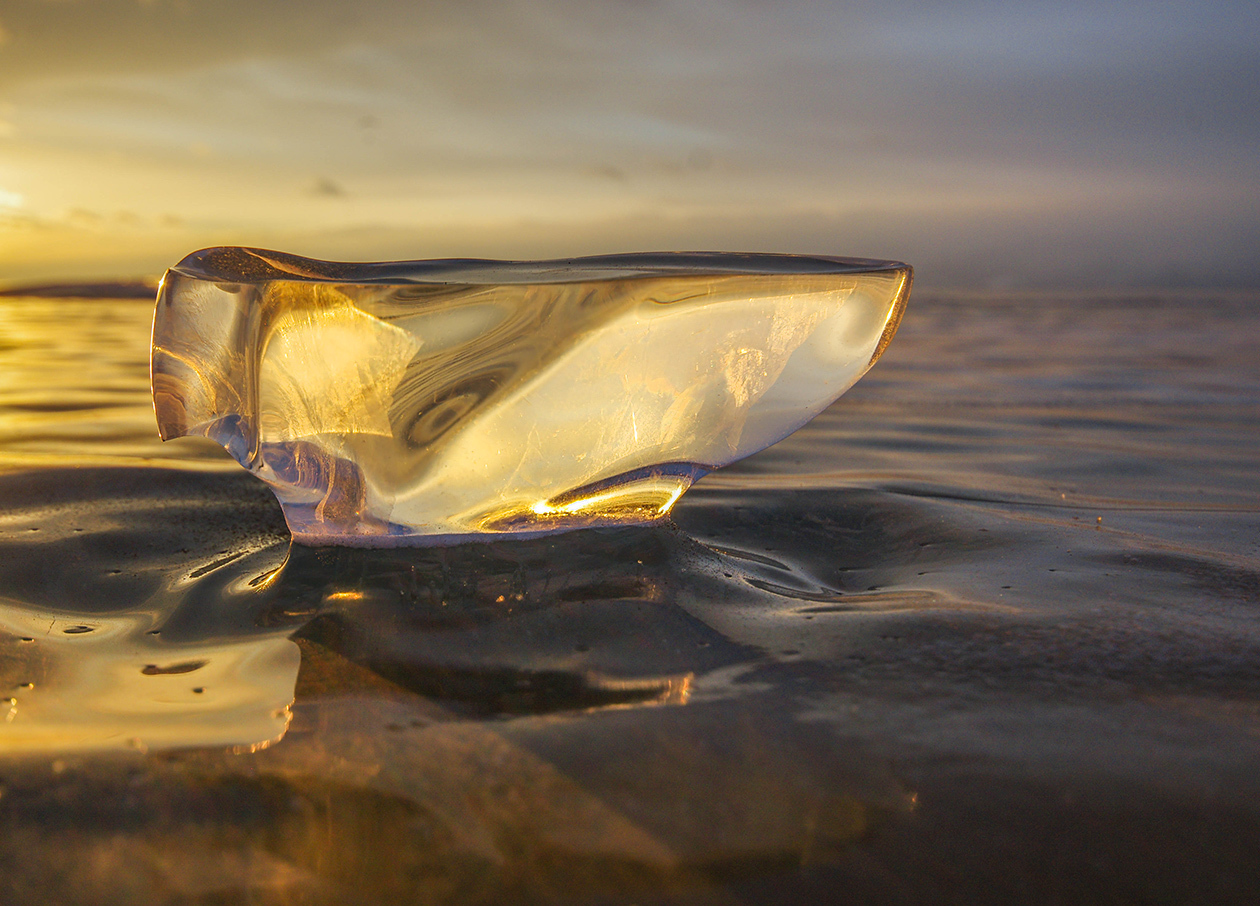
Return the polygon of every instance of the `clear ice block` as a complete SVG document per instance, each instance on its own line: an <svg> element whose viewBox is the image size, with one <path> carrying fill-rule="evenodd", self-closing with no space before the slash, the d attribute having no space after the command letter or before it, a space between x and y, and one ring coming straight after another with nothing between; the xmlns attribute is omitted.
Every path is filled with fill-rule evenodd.
<svg viewBox="0 0 1260 906"><path fill-rule="evenodd" d="M363 264L330 263L256 249L218 248L195 252L166 273L158 297L152 337L152 390L161 437L202 435L221 443L238 462L273 488L296 540L303 543L373 546L443 543L657 520L703 474L768 447L801 427L848 389L884 351L899 322L911 284L911 268L898 262L779 255L706 253L638 254L532 262L449 260Z"/></svg>

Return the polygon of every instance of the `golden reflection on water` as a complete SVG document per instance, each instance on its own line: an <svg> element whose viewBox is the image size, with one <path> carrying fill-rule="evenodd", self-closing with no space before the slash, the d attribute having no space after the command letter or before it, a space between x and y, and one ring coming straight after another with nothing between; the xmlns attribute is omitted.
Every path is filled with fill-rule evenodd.
<svg viewBox="0 0 1260 906"><path fill-rule="evenodd" d="M18 298L0 298L0 463L17 463L154 460L229 466L230 462L217 444L192 442L163 446L157 436L148 381L148 345L154 302L143 299Z"/></svg>
<svg viewBox="0 0 1260 906"><path fill-rule="evenodd" d="M0 690L10 690L0 701L0 755L215 747L254 752L281 740L289 726L300 669L320 676L335 662L332 679L341 684L366 669L385 687L413 689L413 694L480 707L479 700L493 700L510 712L539 713L685 704L692 690L693 672L619 676L571 654L549 661L523 648L517 658L503 651L499 629L515 610L532 608L529 591L495 597L499 581L511 581L503 567L473 555L473 568L457 567L455 593L429 602L431 587L413 589L414 605L403 610L415 623L396 626L400 583L416 584L416 565L406 556L357 551L341 552L331 566L309 550L268 570L273 552L245 550L193 569L167 567L162 590L148 599L105 613L86 613L74 607L59 610L55 601L0 599ZM188 613L220 607L222 615L203 617L194 631L165 632L158 627L186 622ZM652 582L638 584L637 592L654 598ZM317 594L318 605L305 606L309 589ZM401 652L389 653L399 638L405 644ZM579 622L578 636L592 633Z"/></svg>
<svg viewBox="0 0 1260 906"><path fill-rule="evenodd" d="M287 728L300 654L283 631L263 632L240 638L171 641L153 628L179 605L178 594L163 601L119 602L107 613L80 611L53 598L23 602L0 588L0 754L212 746L256 748L278 740ZM153 464L155 460L213 467L227 457L210 445L164 450L156 435L146 369L151 300L19 298L0 301L0 468ZM95 500L64 514L64 533L109 529L127 502ZM7 500L0 524L55 540L58 533L47 524L23 526L32 514L14 511ZM55 549L38 557L58 556Z"/></svg>
<svg viewBox="0 0 1260 906"><path fill-rule="evenodd" d="M630 547L619 552L598 539L584 557L565 544L570 569L556 573L550 542L510 547L502 557L475 544L460 552L288 550L271 535L232 525L233 501L218 509L201 502L197 476L188 474L152 496L124 495L115 507L107 469L60 472L66 499L47 499L42 486L21 492L22 473L4 478L9 512L0 516L0 537L8 558L0 574L0 688L0 756L206 748L257 751L283 739L292 719L295 689L354 689L360 676L380 695L432 702L452 720L470 716L569 713L688 703L695 674L661 644L672 645L668 630L659 638L614 613L618 599L666 608L667 587L644 571L643 537L630 535ZM587 653L589 639L614 648L613 656ZM205 517L205 527L162 528L187 519ZM50 574L43 563L64 561L67 575ZM629 661L615 651L628 646L640 652ZM557 610L572 610L567 620L554 624ZM588 600L585 609L564 602Z"/></svg>
<svg viewBox="0 0 1260 906"><path fill-rule="evenodd" d="M281 739L287 727L300 658L299 648L281 632L253 638L205 643L167 644L151 630L153 613L139 612L102 616L51 613L5 602L0 605L0 630L7 634L0 669L0 688L8 688L9 704L0 738L0 754L85 751L131 748L154 750L181 747L214 746L256 749Z"/></svg>

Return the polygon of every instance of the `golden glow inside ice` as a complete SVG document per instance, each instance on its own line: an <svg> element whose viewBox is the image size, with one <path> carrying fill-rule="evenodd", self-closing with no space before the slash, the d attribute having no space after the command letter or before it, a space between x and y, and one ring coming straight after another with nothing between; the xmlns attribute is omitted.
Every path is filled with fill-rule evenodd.
<svg viewBox="0 0 1260 906"><path fill-rule="evenodd" d="M528 508L531 512L541 517L549 517L598 512L606 513L609 517L618 512L635 512L660 516L666 515L691 483L689 479L671 478L659 479L629 483L606 492L589 494L561 503L538 501Z"/></svg>
<svg viewBox="0 0 1260 906"><path fill-rule="evenodd" d="M212 274L201 259L169 272L154 322L153 391L162 437L201 434L222 442L242 464L273 486L296 536L313 543L382 543L493 532L530 532L661 519L699 475L773 445L823 410L866 371L894 329L909 286L908 267L835 265L837 273L818 272L822 259L760 258L769 273L751 272L746 256L703 256L701 265L629 256L596 265L496 265L495 281L475 279L480 272L409 278L392 265L391 282L366 265L321 278L323 264L244 250L218 250Z"/></svg>

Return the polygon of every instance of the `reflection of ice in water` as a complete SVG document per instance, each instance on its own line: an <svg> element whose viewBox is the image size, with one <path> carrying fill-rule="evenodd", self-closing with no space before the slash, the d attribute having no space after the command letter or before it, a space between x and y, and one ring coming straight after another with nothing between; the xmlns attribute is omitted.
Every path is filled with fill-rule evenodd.
<svg viewBox="0 0 1260 906"><path fill-rule="evenodd" d="M160 634L151 632L153 613L138 612L91 617L37 610L7 602L0 605L0 629L14 637L0 674L10 688L0 731L0 753L101 750L126 747L152 749L204 746L262 747L278 740L286 730L300 658L298 647L282 631L208 643L164 644Z"/></svg>

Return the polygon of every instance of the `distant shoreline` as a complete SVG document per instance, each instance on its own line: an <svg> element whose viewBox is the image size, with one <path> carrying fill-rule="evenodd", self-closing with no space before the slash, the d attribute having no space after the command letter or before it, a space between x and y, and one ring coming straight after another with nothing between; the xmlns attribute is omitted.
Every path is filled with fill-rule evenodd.
<svg viewBox="0 0 1260 906"><path fill-rule="evenodd" d="M11 287L0 289L0 297L72 298L127 299L153 299L157 292L157 284L141 281L115 281L111 282L97 282L45 284Z"/></svg>

